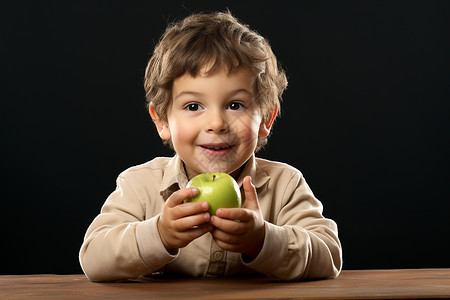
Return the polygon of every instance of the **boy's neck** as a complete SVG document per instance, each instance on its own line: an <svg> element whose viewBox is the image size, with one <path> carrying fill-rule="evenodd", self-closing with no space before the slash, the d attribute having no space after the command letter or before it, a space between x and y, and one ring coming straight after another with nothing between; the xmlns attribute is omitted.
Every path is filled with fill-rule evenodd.
<svg viewBox="0 0 450 300"><path fill-rule="evenodd" d="M240 167L229 174L231 176L237 181L242 172L245 168L245 167L249 160L247 160L244 164L240 166ZM188 181L192 179L195 175L193 176L189 176L184 162L182 162L184 171L188 180ZM197 173L196 175L198 175Z"/></svg>

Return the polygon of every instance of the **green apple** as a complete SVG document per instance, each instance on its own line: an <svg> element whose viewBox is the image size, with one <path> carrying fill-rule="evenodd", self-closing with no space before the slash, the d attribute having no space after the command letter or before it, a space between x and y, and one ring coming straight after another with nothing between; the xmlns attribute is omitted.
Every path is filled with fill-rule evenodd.
<svg viewBox="0 0 450 300"><path fill-rule="evenodd" d="M218 208L237 208L241 207L241 195L239 187L233 177L225 173L219 172L215 172L213 173L206 173L200 174L192 178L188 183L186 187L197 187L199 191L197 195L186 200L186 202L192 202L207 201L209 204L209 212L211 215L215 215Z"/></svg>

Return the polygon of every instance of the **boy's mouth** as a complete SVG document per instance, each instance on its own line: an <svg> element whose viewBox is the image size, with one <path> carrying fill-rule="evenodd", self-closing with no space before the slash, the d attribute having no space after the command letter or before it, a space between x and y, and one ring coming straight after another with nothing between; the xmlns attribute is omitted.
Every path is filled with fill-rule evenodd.
<svg viewBox="0 0 450 300"><path fill-rule="evenodd" d="M204 151L206 154L214 156L222 156L226 154L230 151L233 146L233 145L228 144L224 143L215 143L211 144L204 144L199 146L204 150Z"/></svg>
<svg viewBox="0 0 450 300"><path fill-rule="evenodd" d="M219 143L217 144L209 144L199 145L203 148L212 150L217 151L228 149L232 147L232 145L227 144L223 143Z"/></svg>

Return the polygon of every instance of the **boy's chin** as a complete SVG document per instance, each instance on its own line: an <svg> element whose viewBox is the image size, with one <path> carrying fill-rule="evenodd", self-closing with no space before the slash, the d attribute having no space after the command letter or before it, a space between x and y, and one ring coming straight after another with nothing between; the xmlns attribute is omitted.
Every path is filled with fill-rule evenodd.
<svg viewBox="0 0 450 300"><path fill-rule="evenodd" d="M192 160L188 161L188 163L185 162L186 171L188 172L188 177L191 178L196 175L204 173L208 173L219 172L226 173L230 175L235 178L239 175L242 168L245 163L240 163L234 160L224 159L209 159L202 157L202 159Z"/></svg>

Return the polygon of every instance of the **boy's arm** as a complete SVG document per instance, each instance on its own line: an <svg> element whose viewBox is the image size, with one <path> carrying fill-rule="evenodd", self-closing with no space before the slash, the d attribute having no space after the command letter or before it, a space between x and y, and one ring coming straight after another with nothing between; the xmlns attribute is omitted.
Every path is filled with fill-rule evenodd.
<svg viewBox="0 0 450 300"><path fill-rule="evenodd" d="M294 173L285 188L281 206L275 224L265 221L265 238L262 250L254 260L243 257L244 264L258 272L266 274L271 277L284 280L334 278L339 275L342 265L342 254L341 247L337 232L337 227L335 222L322 216L323 205L316 199L300 173Z"/></svg>
<svg viewBox="0 0 450 300"><path fill-rule="evenodd" d="M152 273L174 259L177 254L172 255L166 250L161 241L157 228L157 221L159 214L145 221L145 210L136 193L123 177L118 177L117 182L117 188L108 198L102 208L101 214L97 216L88 229L79 254L80 263L87 277L93 281L109 281L136 278L141 275Z"/></svg>

